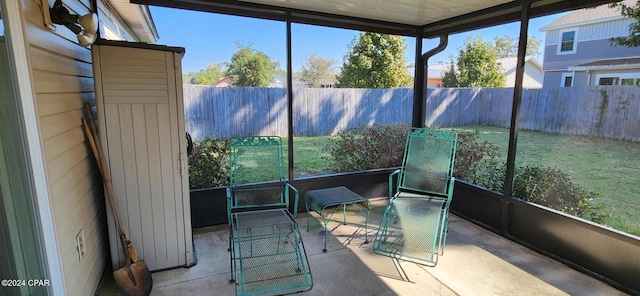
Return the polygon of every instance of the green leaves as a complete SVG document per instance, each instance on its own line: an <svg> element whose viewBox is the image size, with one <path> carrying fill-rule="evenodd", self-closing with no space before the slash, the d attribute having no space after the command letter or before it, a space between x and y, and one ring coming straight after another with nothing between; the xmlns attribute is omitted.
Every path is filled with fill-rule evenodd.
<svg viewBox="0 0 640 296"><path fill-rule="evenodd" d="M305 62L302 66L302 70L300 74L300 78L310 87L317 88L321 86L321 84L334 84L336 80L334 72L334 66L336 62L334 59L330 58L329 59L313 54L308 56Z"/></svg>
<svg viewBox="0 0 640 296"><path fill-rule="evenodd" d="M253 49L251 45L245 46L238 44L238 50L232 56L227 68L226 75L232 77L235 86L262 87L268 86L274 79L275 70L279 67L279 62L272 62L268 56L264 52Z"/></svg>
<svg viewBox="0 0 640 296"><path fill-rule="evenodd" d="M322 158L332 164L333 168L340 172L349 172L370 169L394 167L401 165L408 126L399 124L387 125L362 126L351 128L341 131L331 138L329 142L319 148L330 155Z"/></svg>
<svg viewBox="0 0 640 296"><path fill-rule="evenodd" d="M495 37L494 39L498 57L501 58L517 56L519 43L519 40L513 37L508 35L504 35L504 37ZM540 47L542 40L534 36L529 36L527 40L526 51L526 55L536 57L541 56Z"/></svg>
<svg viewBox="0 0 640 296"><path fill-rule="evenodd" d="M620 3L620 2L609 4L609 8L620 8L621 15L630 18L636 19L636 21L629 26L629 35L620 37L614 37L610 39L612 44L617 45L621 45L629 47L636 47L640 46L640 0L638 0L635 5L627 5L624 3Z"/></svg>
<svg viewBox="0 0 640 296"><path fill-rule="evenodd" d="M376 33L363 32L350 43L348 52L344 58L344 62L340 73L337 77L338 81L338 86L342 88L388 88L407 87L411 85L412 80L407 71L404 53L406 46L402 37Z"/></svg>
<svg viewBox="0 0 640 296"><path fill-rule="evenodd" d="M216 64L208 65L206 69L202 69L197 72L190 72L183 77L183 82L190 84L194 84L207 85L211 86L221 78L224 77L223 65L221 62Z"/></svg>
<svg viewBox="0 0 640 296"><path fill-rule="evenodd" d="M480 36L476 38L467 38L464 45L458 49L458 55L454 60L453 56L449 65L445 69L443 80L444 87L504 87L505 82L502 70L502 66L498 61L498 54L495 46L488 42L484 42Z"/></svg>
<svg viewBox="0 0 640 296"><path fill-rule="evenodd" d="M189 157L189 181L190 189L210 188L212 187L225 186L229 184L229 164L228 160L230 149L229 140L215 139L211 139L207 137L202 141L194 142L193 151Z"/></svg>

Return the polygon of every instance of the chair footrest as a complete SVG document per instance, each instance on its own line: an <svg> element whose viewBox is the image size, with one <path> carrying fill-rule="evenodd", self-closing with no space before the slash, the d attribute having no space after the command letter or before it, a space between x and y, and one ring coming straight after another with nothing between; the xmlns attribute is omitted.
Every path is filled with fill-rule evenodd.
<svg viewBox="0 0 640 296"><path fill-rule="evenodd" d="M246 212L233 214L232 233L231 237L232 241L232 262L235 267L234 274L237 295L265 294L284 294L309 290L311 286L311 279L310 270L306 254L297 225L290 214L284 209L252 212Z"/></svg>
<svg viewBox="0 0 640 296"><path fill-rule="evenodd" d="M385 211L381 224L381 228L374 242L374 252L381 254L425 264L435 264L436 260L444 224L444 200L424 198L398 198L392 200Z"/></svg>

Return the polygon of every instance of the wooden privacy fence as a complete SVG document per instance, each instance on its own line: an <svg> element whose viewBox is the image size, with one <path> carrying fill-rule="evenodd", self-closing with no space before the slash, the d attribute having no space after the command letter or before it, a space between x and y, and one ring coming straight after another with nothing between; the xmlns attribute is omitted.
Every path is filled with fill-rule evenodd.
<svg viewBox="0 0 640 296"><path fill-rule="evenodd" d="M227 138L236 136L267 135L287 136L287 107L286 88L249 88L239 87L217 88L193 85L183 85L183 93L185 109L186 130L197 140L207 137ZM321 89L301 88L294 90L293 119L294 135L328 135L343 129L364 125L394 123L411 124L411 109L413 97L411 89Z"/></svg>
<svg viewBox="0 0 640 296"><path fill-rule="evenodd" d="M523 91L520 119L520 128L552 133L595 136L636 141L640 141L640 86L593 86L585 87L528 89ZM184 85L185 114L187 130L197 140L207 137L227 138L235 136L262 135L287 135L287 111L286 88L244 88L238 87L220 88L192 85ZM411 124L413 89L321 89L301 88L294 90L293 119L294 135L329 135L343 129L364 125L395 123ZM426 127L444 127L483 124L508 128L510 124L513 89L452 88L428 89L426 104Z"/></svg>

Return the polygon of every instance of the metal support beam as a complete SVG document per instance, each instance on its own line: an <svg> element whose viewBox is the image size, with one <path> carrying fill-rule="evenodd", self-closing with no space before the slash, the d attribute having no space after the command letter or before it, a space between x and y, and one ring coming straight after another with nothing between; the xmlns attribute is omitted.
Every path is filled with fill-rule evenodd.
<svg viewBox="0 0 640 296"><path fill-rule="evenodd" d="M520 30L515 82L512 107L512 113L510 127L510 135L508 148L507 163L503 192L501 223L500 231L502 235L507 234L508 204L512 198L513 190L513 182L515 167L515 162L519 124L519 119L521 106L525 61L527 40L528 36L528 28L530 15L531 3L522 4L521 15L521 21Z"/></svg>
<svg viewBox="0 0 640 296"><path fill-rule="evenodd" d="M443 51L448 46L448 35L444 34L440 36L440 41L438 46L428 51L424 54L421 54L422 48L422 32L419 30L416 45L416 60L414 88L414 96L412 120L412 127L424 127L426 122L425 109L426 94L428 73L428 64L429 58L438 53Z"/></svg>
<svg viewBox="0 0 640 296"><path fill-rule="evenodd" d="M289 180L294 180L294 172L293 133L293 104L292 67L292 50L291 27L291 22L290 13L287 13L286 28L286 36L287 68L287 105L288 103L287 114L288 137L287 141L288 155L288 174Z"/></svg>
<svg viewBox="0 0 640 296"><path fill-rule="evenodd" d="M425 67L423 63L422 56L422 49L423 39L421 30L417 32L416 42L415 59L414 82L413 102L412 117L412 127L423 127L425 120L424 100L425 86Z"/></svg>

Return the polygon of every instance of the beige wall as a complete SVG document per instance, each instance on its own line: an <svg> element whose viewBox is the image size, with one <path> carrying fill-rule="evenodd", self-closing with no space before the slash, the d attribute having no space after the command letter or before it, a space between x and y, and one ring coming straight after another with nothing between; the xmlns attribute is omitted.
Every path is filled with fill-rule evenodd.
<svg viewBox="0 0 640 296"><path fill-rule="evenodd" d="M46 165L45 170L54 218L59 254L67 290L65 295L94 295L109 258L104 201L102 183L92 154L81 128L82 106L84 102L95 102L94 85L90 49L78 45L75 35L63 26L57 25L56 31L52 32L43 26L43 18L39 4L41 0L21 0L23 9L31 70L35 91L35 97L41 137ZM64 4L73 13L82 15L90 12L91 0L65 0ZM85 234L86 253L81 263L76 247L76 236L82 230Z"/></svg>

